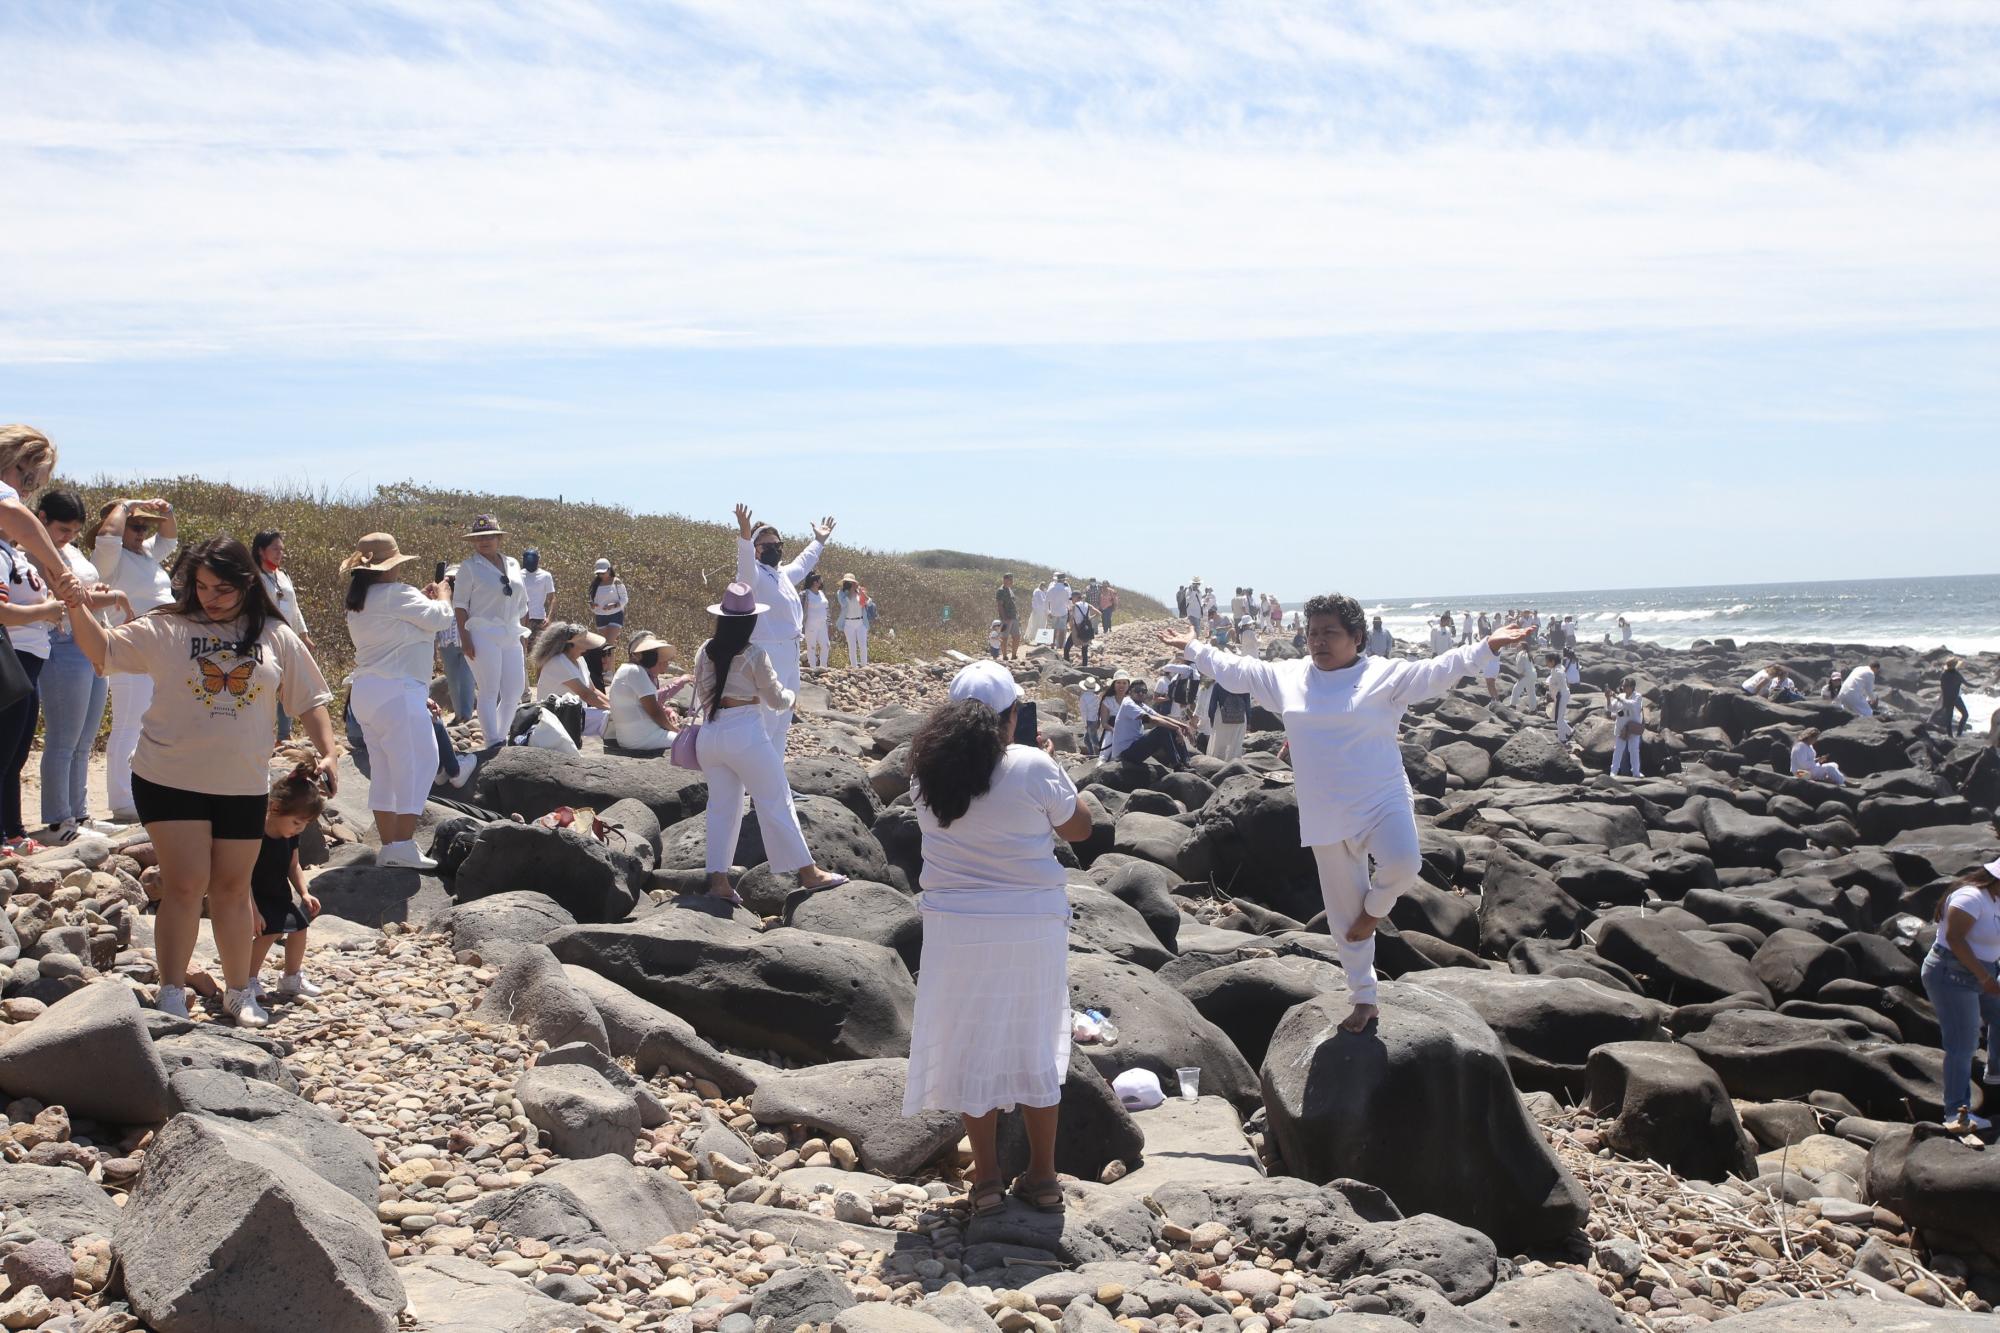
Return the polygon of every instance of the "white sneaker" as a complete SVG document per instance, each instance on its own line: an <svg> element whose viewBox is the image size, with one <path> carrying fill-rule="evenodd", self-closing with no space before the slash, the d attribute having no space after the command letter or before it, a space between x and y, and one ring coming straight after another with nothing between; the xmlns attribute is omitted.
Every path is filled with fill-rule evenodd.
<svg viewBox="0 0 2000 1333"><path fill-rule="evenodd" d="M154 1004L158 1011L181 1019L190 1018L185 987L161 985Z"/></svg>
<svg viewBox="0 0 2000 1333"><path fill-rule="evenodd" d="M248 990L232 990L226 991L223 1002L223 1010L238 1027L255 1029L267 1026L270 1016Z"/></svg>
<svg viewBox="0 0 2000 1333"><path fill-rule="evenodd" d="M81 829L105 835L114 835L124 833L137 822L136 817L127 824L106 819L92 819L83 821Z"/></svg>
<svg viewBox="0 0 2000 1333"><path fill-rule="evenodd" d="M245 989L252 998L261 1001L265 993L265 989L260 977L253 977Z"/></svg>
<svg viewBox="0 0 2000 1333"><path fill-rule="evenodd" d="M454 788L464 788L470 781L480 762L476 754L466 754L458 757L459 769L457 775L448 779L449 785Z"/></svg>
<svg viewBox="0 0 2000 1333"><path fill-rule="evenodd" d="M279 991L287 996L300 996L308 998L319 997L322 993L322 989L305 978L302 972L282 974Z"/></svg>
<svg viewBox="0 0 2000 1333"><path fill-rule="evenodd" d="M409 868L423 871L434 870L439 866L436 861L423 855L414 841L402 841L385 845L376 858L376 865L398 868Z"/></svg>
<svg viewBox="0 0 2000 1333"><path fill-rule="evenodd" d="M48 827L37 839L47 846L65 846L79 836L80 830L76 820L68 819Z"/></svg>

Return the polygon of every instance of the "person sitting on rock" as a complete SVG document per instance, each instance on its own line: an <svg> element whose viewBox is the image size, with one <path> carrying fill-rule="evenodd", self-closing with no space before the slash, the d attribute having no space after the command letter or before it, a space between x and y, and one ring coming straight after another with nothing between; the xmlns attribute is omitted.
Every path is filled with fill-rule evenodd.
<svg viewBox="0 0 2000 1333"><path fill-rule="evenodd" d="M1989 1106L2000 1089L1994 1078L1996 1034L2000 1034L2000 858L1976 868L1955 882L1940 907L1937 937L1921 968L1922 984L1936 1011L1944 1054L1943 1089L1948 1131L1957 1134L1991 1129L1991 1121L1970 1111L1970 1064L1982 1021L1989 1031L1986 1069Z"/></svg>
<svg viewBox="0 0 2000 1333"><path fill-rule="evenodd" d="M1479 643L1416 662L1361 656L1368 626L1359 601L1338 594L1315 596L1306 606L1309 658L1270 663L1216 652L1180 633L1162 632L1159 638L1225 689L1249 694L1257 703L1284 719L1296 780L1302 843L1314 852L1328 920L1355 1006L1341 1027L1360 1032L1380 1013L1374 968L1375 930L1398 897L1415 883L1422 863L1412 795L1398 740L1398 724L1408 705L1442 695L1454 683L1528 637L1525 626L1508 626Z"/></svg>
<svg viewBox="0 0 2000 1333"><path fill-rule="evenodd" d="M1847 783L1844 774L1837 764L1820 760L1814 745L1819 736L1818 728L1809 728L1801 733L1791 748L1789 766L1795 777L1827 782L1837 786L1843 786Z"/></svg>
<svg viewBox="0 0 2000 1333"><path fill-rule="evenodd" d="M1619 776L1621 766L1629 766L1630 775L1635 778L1642 776L1640 765L1641 747L1644 730L1643 701L1637 691L1636 678L1628 676L1621 681L1619 694L1614 696L1608 686L1605 691L1606 705L1614 726L1614 746L1610 772L1613 777Z"/></svg>
<svg viewBox="0 0 2000 1333"><path fill-rule="evenodd" d="M1033 1208L1054 1213L1064 1206L1054 1160L1059 1108L1070 1059L1069 904L1064 871L1054 854L1054 837L1075 843L1090 837L1091 819L1045 738L1039 749L1012 743L1021 687L999 662L975 662L960 671L949 686L949 702L928 716L910 744L910 790L922 836L922 947L903 1115L950 1110L961 1114L974 1159L970 1202L974 1217L1000 1213L1006 1205L996 1140L998 1110L1020 1106L1029 1140L1029 1165L1011 1191Z"/></svg>
<svg viewBox="0 0 2000 1333"><path fill-rule="evenodd" d="M1112 757L1122 762L1141 762L1153 758L1176 770L1185 769L1189 761L1188 745L1194 729L1186 722L1166 716L1148 707L1151 688L1144 680L1131 680L1114 718L1111 748Z"/></svg>
<svg viewBox="0 0 2000 1333"><path fill-rule="evenodd" d="M1835 699L1848 713L1859 717L1874 717L1874 695L1881 664L1877 659L1849 673L1841 684Z"/></svg>
<svg viewBox="0 0 2000 1333"><path fill-rule="evenodd" d="M534 674L533 696L538 699L569 694L578 698L585 706L585 735L602 735L609 706L608 694L594 684L584 664L585 655L604 649L609 644L605 637L574 622L557 620L547 623L533 641L528 654L528 664Z"/></svg>

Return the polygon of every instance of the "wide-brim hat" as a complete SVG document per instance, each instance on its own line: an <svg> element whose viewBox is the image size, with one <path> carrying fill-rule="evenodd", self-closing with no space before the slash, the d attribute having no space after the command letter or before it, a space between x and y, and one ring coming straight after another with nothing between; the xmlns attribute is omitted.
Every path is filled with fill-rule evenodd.
<svg viewBox="0 0 2000 1333"><path fill-rule="evenodd" d="M710 605L707 609L710 614L731 617L744 617L761 615L770 609L768 604L757 602L749 585L733 582L727 586L723 597L718 603Z"/></svg>
<svg viewBox="0 0 2000 1333"><path fill-rule="evenodd" d="M505 529L501 527L492 515L482 514L476 516L466 531L461 535L468 540L484 537L499 537L509 535Z"/></svg>
<svg viewBox="0 0 2000 1333"><path fill-rule="evenodd" d="M1135 679L1127 668L1118 668L1110 679L1110 683L1115 684L1121 682L1131 682Z"/></svg>
<svg viewBox="0 0 2000 1333"><path fill-rule="evenodd" d="M1085 678L1080 684L1080 689L1086 692L1100 692L1103 684L1093 676Z"/></svg>
<svg viewBox="0 0 2000 1333"><path fill-rule="evenodd" d="M664 649L672 647L669 643L650 631L641 631L627 644L626 651L628 657L635 657L640 654L657 649Z"/></svg>
<svg viewBox="0 0 2000 1333"><path fill-rule="evenodd" d="M364 535L356 542L355 551L342 561L341 568L343 572L366 570L373 572L388 572L420 557L401 552L395 537L389 533L377 532Z"/></svg>
<svg viewBox="0 0 2000 1333"><path fill-rule="evenodd" d="M595 651L604 648L609 642L606 637L586 628L580 628L578 633L572 636L569 641L569 646L573 647L581 643L585 652Z"/></svg>
<svg viewBox="0 0 2000 1333"><path fill-rule="evenodd" d="M858 585L858 580L852 572L844 573L840 581L842 585L853 583Z"/></svg>

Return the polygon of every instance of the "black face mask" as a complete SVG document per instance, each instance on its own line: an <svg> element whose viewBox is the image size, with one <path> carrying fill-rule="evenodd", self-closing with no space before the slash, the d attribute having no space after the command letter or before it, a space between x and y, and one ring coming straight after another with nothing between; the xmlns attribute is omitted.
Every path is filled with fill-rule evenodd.
<svg viewBox="0 0 2000 1333"><path fill-rule="evenodd" d="M782 549L781 544L771 543L757 547L757 558L761 564L771 567L777 567L781 561Z"/></svg>

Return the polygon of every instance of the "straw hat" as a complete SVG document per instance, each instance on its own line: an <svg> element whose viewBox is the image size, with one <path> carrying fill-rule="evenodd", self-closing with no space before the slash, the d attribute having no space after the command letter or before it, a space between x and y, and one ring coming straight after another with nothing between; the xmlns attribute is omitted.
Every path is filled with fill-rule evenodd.
<svg viewBox="0 0 2000 1333"><path fill-rule="evenodd" d="M465 539L474 539L484 537L498 537L508 535L507 531L499 526L497 521L491 514L482 514L476 516L466 532L462 534Z"/></svg>
<svg viewBox="0 0 2000 1333"><path fill-rule="evenodd" d="M573 647L581 643L585 652L595 651L603 648L609 643L605 637L587 628L578 627L579 632L569 637L568 646Z"/></svg>
<svg viewBox="0 0 2000 1333"><path fill-rule="evenodd" d="M1094 693L1102 691L1102 684L1093 676L1088 676L1080 684L1080 689L1085 692Z"/></svg>
<svg viewBox="0 0 2000 1333"><path fill-rule="evenodd" d="M673 646L649 631L640 631L627 645L626 652L628 657L635 657L648 651L669 648Z"/></svg>
<svg viewBox="0 0 2000 1333"><path fill-rule="evenodd" d="M358 540L354 552L343 560L340 567L343 573L361 570L376 572L388 572L407 562L418 559L415 555L400 552L396 537L387 533L377 532L364 535Z"/></svg>
<svg viewBox="0 0 2000 1333"><path fill-rule="evenodd" d="M708 613L729 617L746 617L760 615L769 610L769 605L755 601L754 594L748 585L732 581L727 587L721 601L708 607Z"/></svg>
<svg viewBox="0 0 2000 1333"><path fill-rule="evenodd" d="M843 586L847 584L856 584L858 587L858 581L856 577L852 572L844 573L841 579L841 583Z"/></svg>

